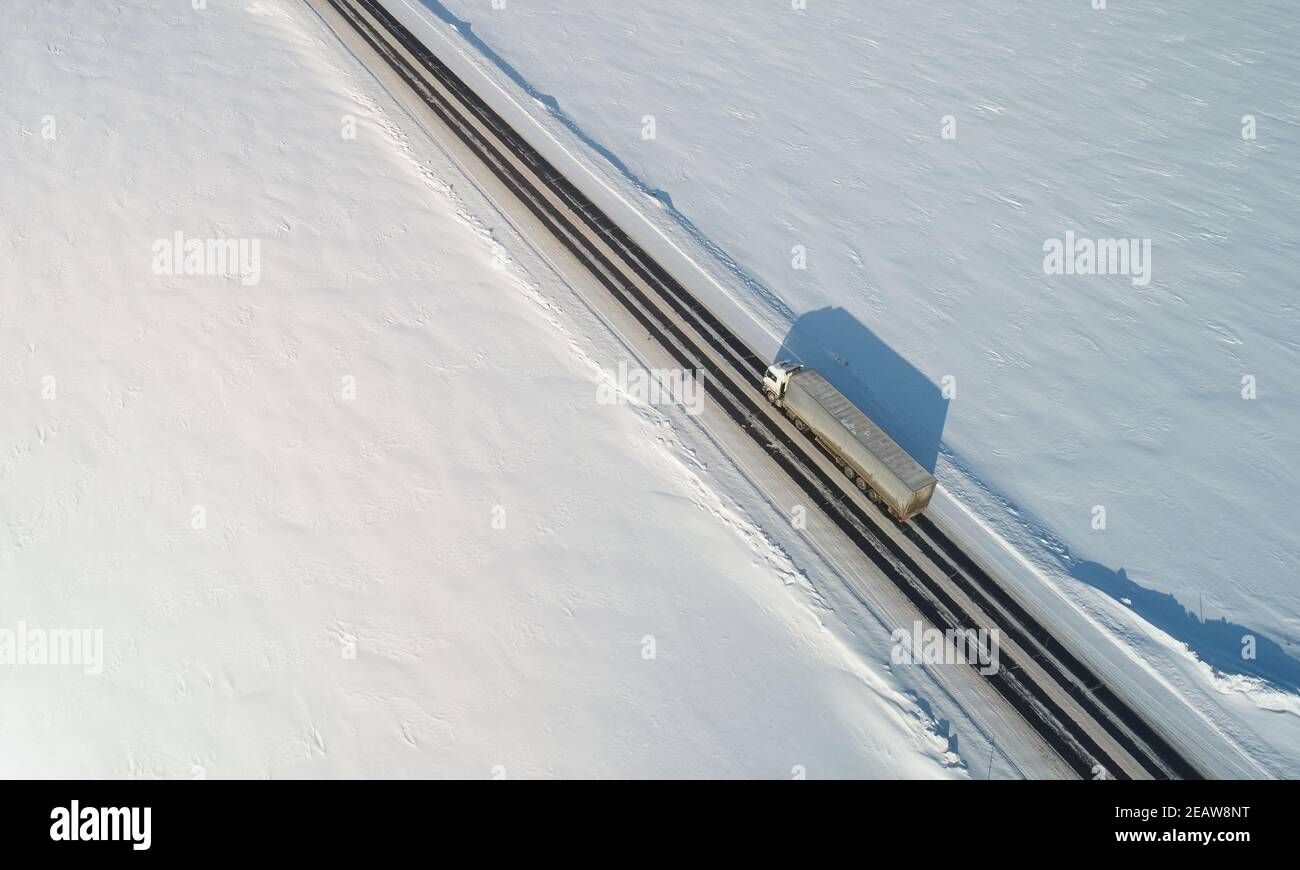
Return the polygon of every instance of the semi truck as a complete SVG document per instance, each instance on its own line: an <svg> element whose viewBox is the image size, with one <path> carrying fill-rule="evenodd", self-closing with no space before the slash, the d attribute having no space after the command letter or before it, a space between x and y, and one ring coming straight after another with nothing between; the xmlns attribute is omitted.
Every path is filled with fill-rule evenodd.
<svg viewBox="0 0 1300 870"><path fill-rule="evenodd" d="M937 480L863 412L816 371L792 362L779 362L767 368L762 385L767 400L785 413L799 431L811 436L823 447L849 480L873 502L881 504L900 522L904 523L924 511L930 502Z"/></svg>

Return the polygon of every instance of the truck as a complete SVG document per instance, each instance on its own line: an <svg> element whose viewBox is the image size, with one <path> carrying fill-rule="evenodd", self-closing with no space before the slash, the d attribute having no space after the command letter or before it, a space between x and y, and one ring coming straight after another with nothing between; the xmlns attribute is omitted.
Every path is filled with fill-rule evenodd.
<svg viewBox="0 0 1300 870"><path fill-rule="evenodd" d="M900 523L905 523L926 509L935 490L937 480L861 410L815 370L785 360L769 366L763 378L762 387L768 402L783 411L799 431L815 439L843 472L872 502L883 505Z"/></svg>

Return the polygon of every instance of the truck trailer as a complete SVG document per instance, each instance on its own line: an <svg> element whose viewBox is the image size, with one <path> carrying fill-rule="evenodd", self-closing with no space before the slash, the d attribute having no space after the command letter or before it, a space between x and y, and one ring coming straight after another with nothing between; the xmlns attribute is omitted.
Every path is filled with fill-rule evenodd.
<svg viewBox="0 0 1300 870"><path fill-rule="evenodd" d="M763 379L763 390L769 402L785 412L798 430L815 438L852 482L873 501L883 504L898 521L905 522L919 514L929 505L937 480L864 413L816 371L794 363L779 362L769 366Z"/></svg>

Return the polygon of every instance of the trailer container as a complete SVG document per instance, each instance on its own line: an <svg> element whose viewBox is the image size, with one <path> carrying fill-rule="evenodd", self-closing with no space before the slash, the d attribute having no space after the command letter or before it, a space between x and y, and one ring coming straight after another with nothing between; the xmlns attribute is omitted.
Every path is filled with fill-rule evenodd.
<svg viewBox="0 0 1300 870"><path fill-rule="evenodd" d="M923 511L929 505L937 480L862 411L817 372L799 365L779 363L769 367L763 381L764 391L769 401L786 412L799 430L809 432L827 450L847 476L874 501L882 502L899 521L905 522Z"/></svg>

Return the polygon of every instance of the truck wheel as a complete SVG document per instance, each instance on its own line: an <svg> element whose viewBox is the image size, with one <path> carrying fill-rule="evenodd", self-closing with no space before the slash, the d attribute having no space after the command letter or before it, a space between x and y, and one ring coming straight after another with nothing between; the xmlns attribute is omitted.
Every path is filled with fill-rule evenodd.
<svg viewBox="0 0 1300 870"><path fill-rule="evenodd" d="M776 403L776 397L774 393L768 390L765 390L764 393L767 400L770 404L775 405Z"/></svg>
<svg viewBox="0 0 1300 870"><path fill-rule="evenodd" d="M799 432L805 432L808 428L806 424L800 419L796 417L794 420L794 424L796 428Z"/></svg>
<svg viewBox="0 0 1300 870"><path fill-rule="evenodd" d="M859 476L856 480L856 484L860 491L868 491L868 486L867 481L863 478Z"/></svg>
<svg viewBox="0 0 1300 870"><path fill-rule="evenodd" d="M868 489L867 492L869 500L874 503L878 503L880 499L878 494L872 489Z"/></svg>
<svg viewBox="0 0 1300 870"><path fill-rule="evenodd" d="M850 481L854 480L856 475L855 471L846 463L843 467L843 471Z"/></svg>

